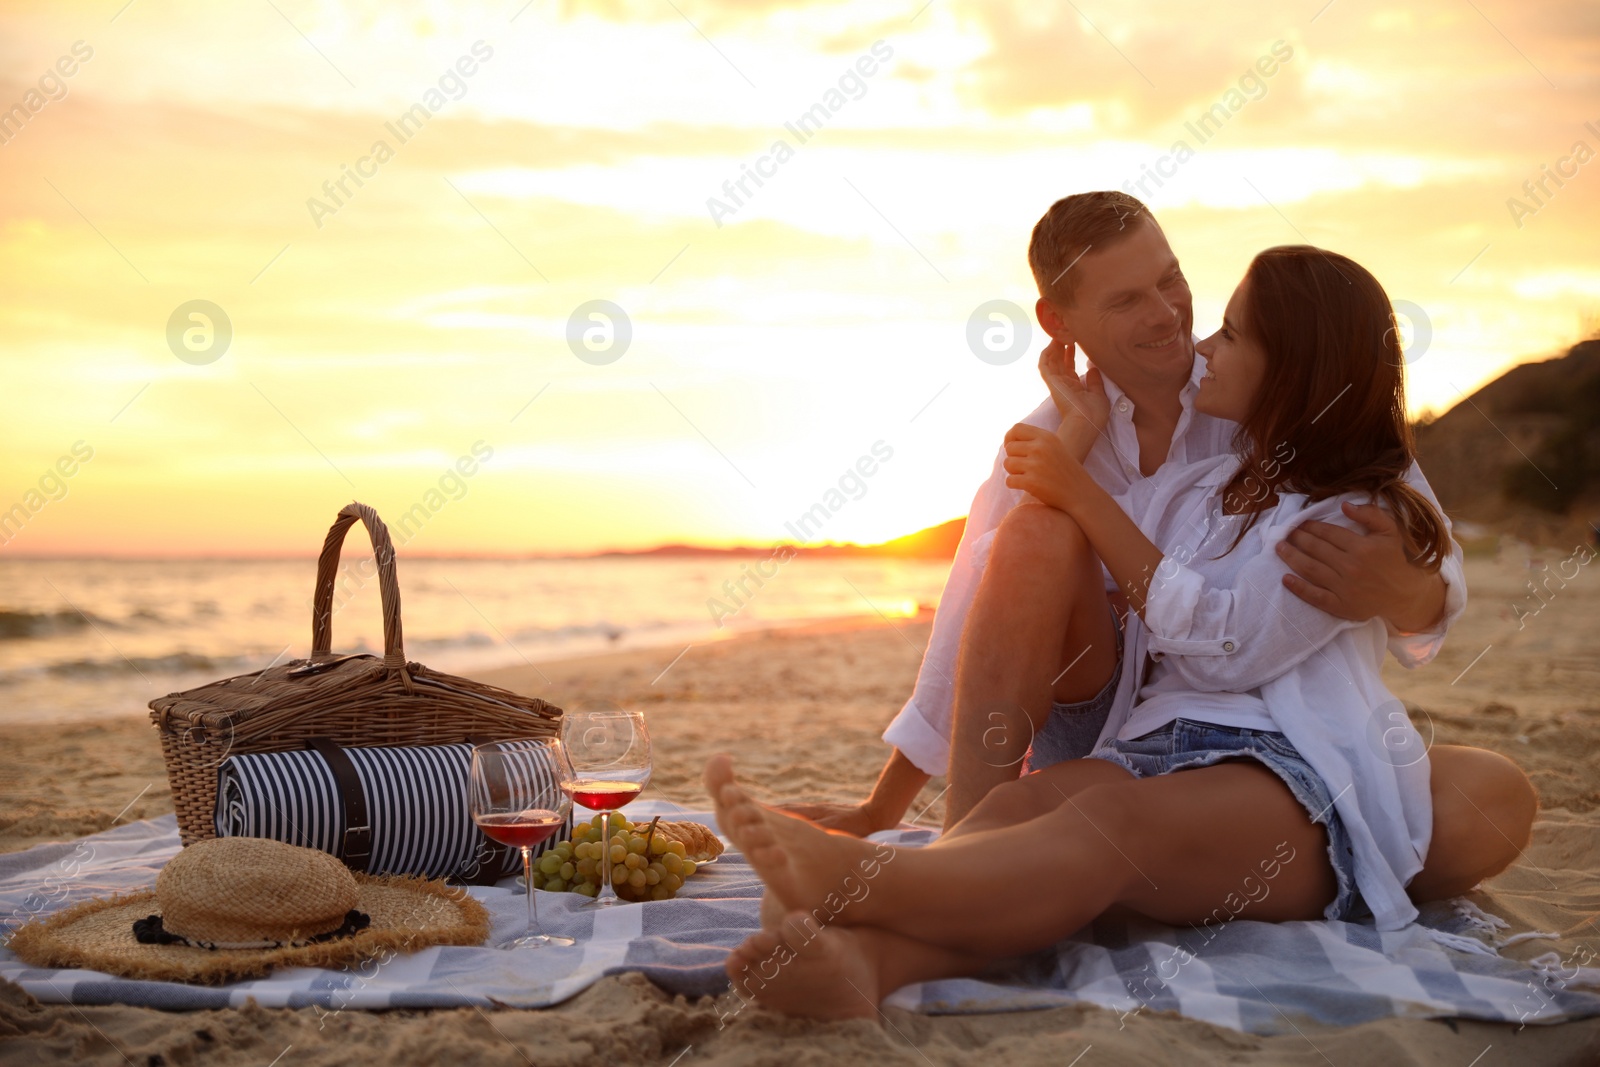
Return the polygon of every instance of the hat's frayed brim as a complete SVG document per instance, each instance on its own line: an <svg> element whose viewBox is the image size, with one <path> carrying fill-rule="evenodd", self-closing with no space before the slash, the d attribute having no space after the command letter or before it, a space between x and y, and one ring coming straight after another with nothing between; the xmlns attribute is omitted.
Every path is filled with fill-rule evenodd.
<svg viewBox="0 0 1600 1067"><path fill-rule="evenodd" d="M135 939L132 923L160 910L153 891L85 901L46 919L20 927L6 945L22 961L36 967L89 969L131 979L216 984L259 978L281 967L348 968L393 954L412 952L438 945L480 945L487 939L491 921L487 910L464 890L435 880L408 877L356 875L361 890L357 908L371 917L369 928L345 938L297 947L210 950L183 945L145 945Z"/></svg>

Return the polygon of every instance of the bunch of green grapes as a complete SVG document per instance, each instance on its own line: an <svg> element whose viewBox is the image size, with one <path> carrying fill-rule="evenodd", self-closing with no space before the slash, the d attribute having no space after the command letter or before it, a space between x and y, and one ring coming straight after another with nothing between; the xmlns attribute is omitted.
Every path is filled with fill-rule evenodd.
<svg viewBox="0 0 1600 1067"><path fill-rule="evenodd" d="M619 812L612 812L606 827L606 815L595 815L590 822L576 825L570 840L559 842L535 861L533 868L533 888L556 892L577 892L593 898L599 893L602 877L601 861L610 863L613 888L620 898L634 902L671 899L698 867L687 855L684 844L651 832L651 823L633 824Z"/></svg>

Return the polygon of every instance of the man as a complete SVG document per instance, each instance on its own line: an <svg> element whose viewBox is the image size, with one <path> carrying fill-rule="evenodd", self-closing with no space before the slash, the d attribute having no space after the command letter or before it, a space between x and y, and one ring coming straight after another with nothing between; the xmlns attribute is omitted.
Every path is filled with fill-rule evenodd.
<svg viewBox="0 0 1600 1067"><path fill-rule="evenodd" d="M1049 749L1049 759L1084 757L1093 748L1115 701L1132 702L1138 679L1119 686L1122 674L1145 666L1121 663L1121 624L1127 606L1081 535L1063 513L1007 487L1003 451L971 507L912 697L883 735L894 749L868 799L857 805L794 805L788 810L857 836L896 825L930 776L947 772L945 829L957 823L995 786L1018 777L1031 750ZM1035 313L1051 341L1039 364L1052 395L1024 421L1052 432L1060 425L1059 405L1073 402L1072 348L1080 346L1102 377L1111 407L1110 423L1084 463L1097 482L1115 495L1169 461L1188 462L1230 450L1236 425L1192 410L1204 364L1194 356L1191 293L1163 232L1142 202L1118 191L1070 195L1052 206L1034 229L1028 255L1040 294ZM1392 654L1409 669L1430 661L1466 602L1459 547L1436 574L1410 564L1390 516L1375 507L1347 507L1346 514L1366 529L1364 535L1327 523L1306 523L1282 545L1286 587L1311 605L1348 620L1386 619ZM1429 751L1435 824L1427 864L1407 888L1419 900L1460 893L1512 863L1528 840L1538 799L1516 764L1488 750L1438 745Z"/></svg>

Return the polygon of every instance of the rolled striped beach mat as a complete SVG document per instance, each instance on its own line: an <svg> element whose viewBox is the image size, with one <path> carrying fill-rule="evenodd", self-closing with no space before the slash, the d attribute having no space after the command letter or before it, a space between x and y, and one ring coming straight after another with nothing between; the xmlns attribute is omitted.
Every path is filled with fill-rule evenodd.
<svg viewBox="0 0 1600 1067"><path fill-rule="evenodd" d="M485 884L521 871L521 853L489 841L474 824L469 806L468 785L473 747L469 744L411 747L341 748L313 741L308 750L232 755L219 766L215 830L217 837L243 836L265 838L325 851L370 874L407 874ZM539 780L525 784L530 797L536 788L560 785L553 767L541 764L529 769ZM535 856L571 834L571 814L557 833L532 848Z"/></svg>

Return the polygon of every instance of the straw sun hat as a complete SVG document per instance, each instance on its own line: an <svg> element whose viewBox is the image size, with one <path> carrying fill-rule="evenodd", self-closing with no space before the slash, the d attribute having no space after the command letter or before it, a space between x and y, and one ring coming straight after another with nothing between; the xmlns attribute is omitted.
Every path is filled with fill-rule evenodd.
<svg viewBox="0 0 1600 1067"><path fill-rule="evenodd" d="M336 858L319 851L268 840L236 837L200 841L185 849L161 870L154 891L90 900L18 929L7 946L23 961L35 966L91 969L134 979L221 983L260 977L279 967L342 967L389 953L415 951L434 945L477 945L486 940L490 923L486 909L462 890L432 879L354 875Z"/></svg>

